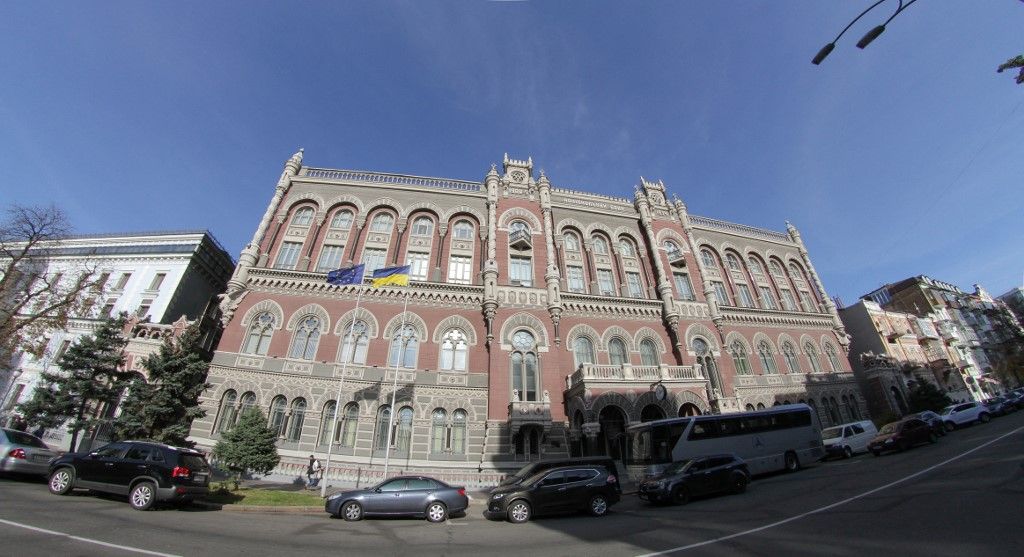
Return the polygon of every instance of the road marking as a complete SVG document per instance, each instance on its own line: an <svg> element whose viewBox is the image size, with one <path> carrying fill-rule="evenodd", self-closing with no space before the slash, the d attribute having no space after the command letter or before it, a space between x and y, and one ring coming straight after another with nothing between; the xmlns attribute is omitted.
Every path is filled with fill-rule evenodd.
<svg viewBox="0 0 1024 557"><path fill-rule="evenodd" d="M72 535L65 533L41 528L19 523L2 519L0 519L0 523L22 528L42 533L58 536L66 537L73 540L96 544L107 547L119 549L130 552L163 557L181 557L176 555L151 551L139 548L109 543L98 540Z"/></svg>
<svg viewBox="0 0 1024 557"><path fill-rule="evenodd" d="M654 557L683 551L745 536L792 522L811 515L820 513L843 505L897 485L924 474L964 457L998 441L1024 430L1024 427L1020 427L1007 433L953 457L915 473L865 492L825 506L781 520L755 528L705 541L656 552L639 555L636 557Z"/></svg>

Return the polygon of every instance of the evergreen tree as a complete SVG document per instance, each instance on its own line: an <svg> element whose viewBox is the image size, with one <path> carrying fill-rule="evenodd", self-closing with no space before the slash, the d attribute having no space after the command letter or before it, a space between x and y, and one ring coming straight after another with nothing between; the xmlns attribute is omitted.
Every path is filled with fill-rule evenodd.
<svg viewBox="0 0 1024 557"><path fill-rule="evenodd" d="M75 449L79 433L85 431L96 432L99 427L110 422L109 417L119 400L132 375L131 371L123 369L124 358L123 350L128 341L122 336L126 316L122 314L103 321L93 335L83 337L76 343L68 348L57 363L59 372L45 371L41 373L42 385L35 391L32 399L20 405L19 410L30 424L54 427L70 422L69 427L72 433L71 448Z"/></svg>
<svg viewBox="0 0 1024 557"><path fill-rule="evenodd" d="M948 405L952 404L952 400L948 396L932 383L927 381L918 380L914 382L913 386L909 390L908 399L911 412L917 412L928 410L939 412Z"/></svg>
<svg viewBox="0 0 1024 557"><path fill-rule="evenodd" d="M193 446L194 442L187 440L192 421L205 415L199 404L200 395L211 385L206 382L209 366L209 355L201 346L201 334L196 323L184 330L176 341L167 336L157 353L151 355L142 363L148 372L149 383L139 378L133 382L115 424L115 434L120 438L144 438L176 446Z"/></svg>
<svg viewBox="0 0 1024 557"><path fill-rule="evenodd" d="M214 447L213 456L235 473L235 486L237 490L239 475L248 472L267 474L281 461L276 448L277 432L269 428L266 418L259 408L250 408L244 412L231 430L223 434L222 439Z"/></svg>

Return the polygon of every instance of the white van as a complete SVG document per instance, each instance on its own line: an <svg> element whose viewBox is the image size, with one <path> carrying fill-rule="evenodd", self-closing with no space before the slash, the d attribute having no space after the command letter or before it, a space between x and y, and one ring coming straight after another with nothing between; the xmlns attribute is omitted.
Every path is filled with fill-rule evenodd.
<svg viewBox="0 0 1024 557"><path fill-rule="evenodd" d="M877 434L877 429L871 421L866 420L839 425L823 429L822 434L823 443L826 449L826 458L833 456L848 458L857 453L867 451L867 445Z"/></svg>

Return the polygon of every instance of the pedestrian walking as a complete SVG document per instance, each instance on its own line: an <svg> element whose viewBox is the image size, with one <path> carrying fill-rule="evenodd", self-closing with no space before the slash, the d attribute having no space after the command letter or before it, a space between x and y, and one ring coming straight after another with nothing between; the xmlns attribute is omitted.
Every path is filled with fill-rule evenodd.
<svg viewBox="0 0 1024 557"><path fill-rule="evenodd" d="M314 455L311 454L309 457L309 461L307 465L306 473L307 477L307 486L311 488L313 487L313 479L315 475L314 469L314 465L317 461Z"/></svg>
<svg viewBox="0 0 1024 557"><path fill-rule="evenodd" d="M323 467L318 459L314 459L312 466L313 473L310 484L310 488L316 488L321 480L323 473Z"/></svg>

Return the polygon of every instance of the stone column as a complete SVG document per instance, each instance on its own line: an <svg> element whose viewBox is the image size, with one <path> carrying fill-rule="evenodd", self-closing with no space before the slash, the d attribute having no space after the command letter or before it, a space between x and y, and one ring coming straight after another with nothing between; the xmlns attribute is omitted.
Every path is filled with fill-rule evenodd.
<svg viewBox="0 0 1024 557"><path fill-rule="evenodd" d="M828 296L820 279L809 257L808 251L802 241L802 237L796 227L787 221L787 230L792 240L796 244L802 260L812 280L824 307L827 312L831 315L833 323L833 328L843 349L848 352L850 341L833 300Z"/></svg>
<svg viewBox="0 0 1024 557"><path fill-rule="evenodd" d="M482 273L484 289L483 311L486 324L487 345L490 346L494 336L493 327L493 322L498 304L497 299L497 284L499 273L496 258L496 247L497 227L496 208L498 199L499 183L499 176L496 170L496 165L492 165L491 169L486 176L485 181L487 192L487 256Z"/></svg>
<svg viewBox="0 0 1024 557"><path fill-rule="evenodd" d="M684 351L682 344L683 340L678 329L679 323L679 315L674 303L671 286L668 282L664 268L658 255L658 248L655 234L652 227L653 217L647 197L638 191L635 198L635 205L640 214L641 226L646 242L653 247L654 259L653 257L655 277L657 282L656 289L663 304L663 318L670 329L678 352L681 357Z"/></svg>
<svg viewBox="0 0 1024 557"><path fill-rule="evenodd" d="M555 344L560 345L559 325L562 308L560 297L560 288L559 284L560 274L555 253L553 224L550 193L550 184L543 170L541 169L538 187L543 217L543 228L547 262L546 271L544 275L548 300L547 309L554 325L555 339Z"/></svg>

